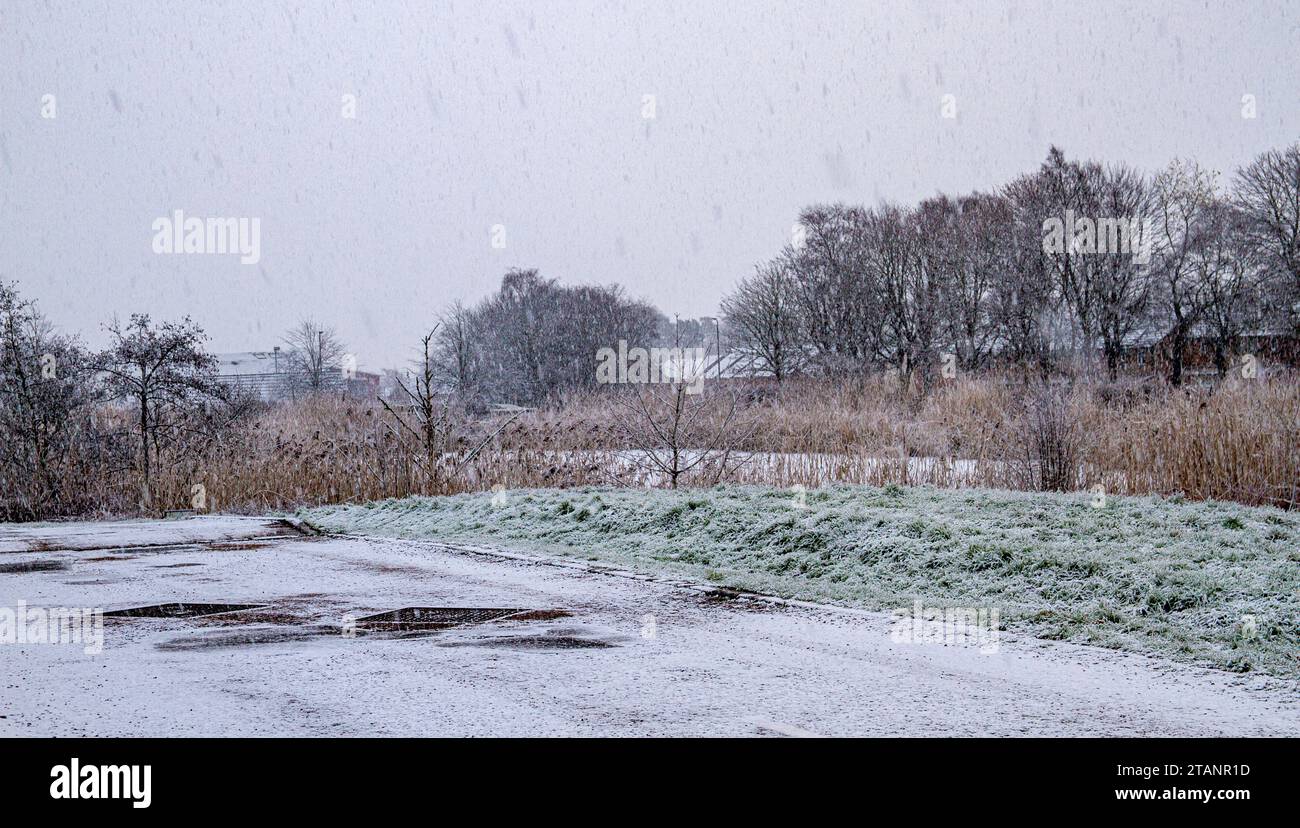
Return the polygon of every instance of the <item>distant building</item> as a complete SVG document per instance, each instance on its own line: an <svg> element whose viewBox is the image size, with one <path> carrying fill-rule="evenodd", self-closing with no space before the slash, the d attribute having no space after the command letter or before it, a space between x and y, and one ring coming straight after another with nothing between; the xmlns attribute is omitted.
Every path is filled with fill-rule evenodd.
<svg viewBox="0 0 1300 828"><path fill-rule="evenodd" d="M290 396L289 378L286 372L289 361L286 354L277 347L272 351L217 354L219 381L238 391L251 394L265 401L273 401Z"/></svg>
<svg viewBox="0 0 1300 828"><path fill-rule="evenodd" d="M343 392L347 395L358 399L373 400L379 396L381 387L381 374L357 370L351 377L344 379Z"/></svg>
<svg viewBox="0 0 1300 828"><path fill-rule="evenodd" d="M272 402L301 396L306 385L305 379L293 370L292 353L277 347L269 351L238 352L215 355L218 361L218 381L240 392L250 394L264 401ZM347 374L340 369L327 372L323 382L323 391L364 399L371 399L378 395L380 388L380 374L355 370Z"/></svg>
<svg viewBox="0 0 1300 828"><path fill-rule="evenodd" d="M705 380L715 380L756 379L769 380L774 378L774 374L757 355L738 350L725 353L720 356L709 354L704 370Z"/></svg>
<svg viewBox="0 0 1300 828"><path fill-rule="evenodd" d="M1226 354L1230 370L1239 367L1243 355L1250 355L1263 366L1289 365L1294 366L1300 363L1300 338L1283 326L1254 326L1246 329L1239 335L1231 352ZM1125 338L1123 345L1125 362L1130 366L1167 371L1169 356L1173 348L1173 331L1163 333L1136 332ZM1184 355L1184 371L1189 378L1201 375L1210 376L1214 374L1214 338L1204 323L1196 323L1188 330Z"/></svg>

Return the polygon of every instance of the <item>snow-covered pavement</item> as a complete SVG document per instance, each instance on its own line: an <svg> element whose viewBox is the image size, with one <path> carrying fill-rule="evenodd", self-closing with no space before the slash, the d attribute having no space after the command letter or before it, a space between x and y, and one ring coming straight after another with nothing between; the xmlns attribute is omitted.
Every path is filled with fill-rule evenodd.
<svg viewBox="0 0 1300 828"><path fill-rule="evenodd" d="M101 653L88 655L80 644L0 643L0 736L507 735L828 735L1300 735L1300 696L1296 682L1218 672L1082 646L1003 636L996 654L971 647L894 642L889 615L719 597L682 584L452 545L368 538L304 537L271 520L205 516L186 520L0 527L0 611L21 607L96 607L110 610L173 602L259 604L263 610L186 619L108 618ZM377 634L354 622L368 614L411 607L510 607L569 614L471 624L412 638Z"/></svg>

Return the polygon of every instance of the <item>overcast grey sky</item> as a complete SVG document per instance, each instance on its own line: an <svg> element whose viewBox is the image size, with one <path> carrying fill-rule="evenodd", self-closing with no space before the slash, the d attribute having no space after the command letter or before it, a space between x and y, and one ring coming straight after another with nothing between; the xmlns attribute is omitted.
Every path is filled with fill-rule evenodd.
<svg viewBox="0 0 1300 828"><path fill-rule="evenodd" d="M0 0L0 279L16 280L60 327L102 345L101 323L116 314L191 315L209 330L214 351L268 349L302 315L335 325L367 369L402 364L439 310L455 299L476 300L492 290L508 267L527 265L566 282L619 282L669 313L712 314L722 293L786 242L799 208L814 201L911 202L938 192L991 189L1038 165L1054 142L1071 156L1126 161L1148 170L1186 156L1228 173L1261 150L1300 140L1300 4L1293 2L721 2L262 2L47 2ZM154 255L152 222L178 209L192 216L260 217L261 262L243 266L237 257ZM957 118L941 118L942 95L955 96ZM1242 118L1244 94L1255 95L1257 118ZM356 95L356 118L343 117L343 95ZM505 226L505 249L492 247L491 227ZM41 117L44 95L54 95L54 118ZM654 95L654 118L646 118L645 95Z"/></svg>

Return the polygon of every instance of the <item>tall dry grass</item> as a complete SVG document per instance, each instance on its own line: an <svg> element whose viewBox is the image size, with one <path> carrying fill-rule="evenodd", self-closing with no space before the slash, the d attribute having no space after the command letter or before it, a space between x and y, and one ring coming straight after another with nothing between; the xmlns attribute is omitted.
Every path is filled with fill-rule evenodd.
<svg viewBox="0 0 1300 828"><path fill-rule="evenodd" d="M798 379L781 386L738 389L755 430L742 447L742 462L724 480L778 486L848 484L1084 490L1098 483L1114 494L1174 494L1294 508L1300 500L1300 383L1293 378L1230 381L1219 386L1173 390L1155 383L1085 384L1039 387L1001 376L952 381L923 396L901 391L894 380L875 376L847 384ZM659 485L665 482L639 471L614 428L614 404L607 394L571 395L554 406L518 418L458 416L439 456L429 459L377 403L327 397L269 407L200 446L181 446L161 460L153 491L159 509L188 507L194 483L204 485L209 509L256 512L338 502L504 488ZM76 488L83 513L130 514L137 509L139 484L131 469L87 458L68 485ZM686 476L683 485L712 483Z"/></svg>
<svg viewBox="0 0 1300 828"><path fill-rule="evenodd" d="M1128 407L1094 404L1085 409L1084 427L1095 442L1087 458L1097 479L1114 491L1129 493L1182 493L1192 499L1217 499L1294 508L1300 501L1300 388L1293 382L1231 380L1214 390L1194 389L1173 392Z"/></svg>

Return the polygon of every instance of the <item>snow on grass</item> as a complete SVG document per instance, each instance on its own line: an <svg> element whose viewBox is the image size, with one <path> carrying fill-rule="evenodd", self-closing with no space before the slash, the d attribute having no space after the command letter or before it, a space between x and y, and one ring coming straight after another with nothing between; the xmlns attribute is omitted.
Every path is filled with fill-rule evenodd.
<svg viewBox="0 0 1300 828"><path fill-rule="evenodd" d="M1272 508L1145 497L1110 497L1102 508L1093 508L1090 494L1040 494L991 490L845 486L811 490L805 496L758 486L673 491L612 489L531 490L406 499L301 510L297 515L328 531L495 543L513 548L613 563L643 571L691 576L722 585L796 598L882 610L903 609L919 598L927 607L997 607L1007 630L1159 655L1238 671L1257 670L1279 676L1299 677L1300 516Z"/></svg>

